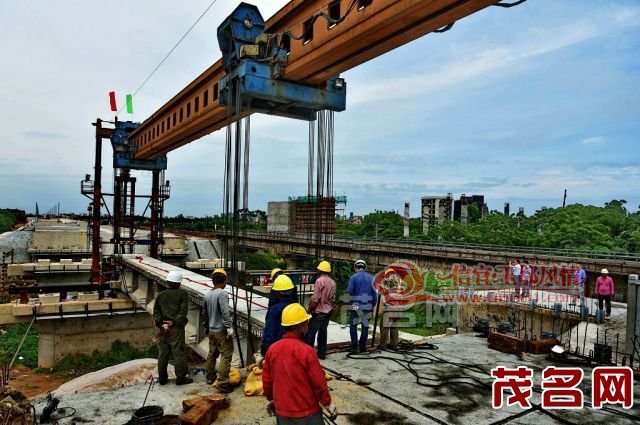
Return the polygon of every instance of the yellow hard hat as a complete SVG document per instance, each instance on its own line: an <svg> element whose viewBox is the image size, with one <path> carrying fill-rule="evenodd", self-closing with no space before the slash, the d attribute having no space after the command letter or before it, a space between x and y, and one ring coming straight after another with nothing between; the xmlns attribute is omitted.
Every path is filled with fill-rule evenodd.
<svg viewBox="0 0 640 425"><path fill-rule="evenodd" d="M331 271L331 266L329 262L327 261L322 261L318 264L317 269L318 270L323 272L330 273Z"/></svg>
<svg viewBox="0 0 640 425"><path fill-rule="evenodd" d="M217 274L221 274L227 277L227 275L226 271L222 268L216 268L212 273L212 275Z"/></svg>
<svg viewBox="0 0 640 425"><path fill-rule="evenodd" d="M286 327L293 326L304 322L308 320L312 317L305 309L301 304L297 303L293 303L284 308L282 312L282 316L281 326Z"/></svg>
<svg viewBox="0 0 640 425"><path fill-rule="evenodd" d="M294 287L292 280L287 276L285 275L279 275L275 280L273 284L272 290L279 291L284 291L293 289Z"/></svg>
<svg viewBox="0 0 640 425"><path fill-rule="evenodd" d="M275 275L280 272L282 272L282 269L278 268L274 268L271 272L271 277L272 281L274 279L274 275Z"/></svg>

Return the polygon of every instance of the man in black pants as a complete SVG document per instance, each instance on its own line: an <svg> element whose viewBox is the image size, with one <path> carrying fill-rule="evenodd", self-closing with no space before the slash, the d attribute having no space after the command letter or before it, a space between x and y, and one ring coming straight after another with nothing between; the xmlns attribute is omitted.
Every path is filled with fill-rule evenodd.
<svg viewBox="0 0 640 425"><path fill-rule="evenodd" d="M327 341L327 330L329 322L330 314L333 309L335 304L336 288L336 283L330 276L331 268L330 263L326 261L321 261L317 268L318 277L314 285L314 291L311 300L309 311L312 315L309 325L309 329L305 337L305 342L313 348L317 333L318 337L318 345L317 354L319 359L325 359L326 355Z"/></svg>
<svg viewBox="0 0 640 425"><path fill-rule="evenodd" d="M185 353L185 327L187 323L188 299L186 291L180 289L182 274L178 271L170 271L166 280L169 287L158 294L155 301L153 314L155 325L159 328L158 339L158 348L159 352L158 365L159 382L161 386L168 383L167 367L171 356L173 357L176 376L176 385L190 384L194 381L187 376L188 370L187 361Z"/></svg>

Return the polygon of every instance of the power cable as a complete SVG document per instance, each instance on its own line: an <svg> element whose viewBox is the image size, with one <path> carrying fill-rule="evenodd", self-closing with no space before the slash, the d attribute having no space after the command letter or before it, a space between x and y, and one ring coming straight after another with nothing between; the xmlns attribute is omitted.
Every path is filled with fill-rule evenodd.
<svg viewBox="0 0 640 425"><path fill-rule="evenodd" d="M356 360L390 360L401 366L415 377L418 385L430 388L438 388L462 384L481 389L491 389L491 385L476 378L468 376L447 377L445 381L441 379L429 377L419 373L414 366L422 366L431 364L442 363L468 370L483 375L490 375L488 371L477 365L471 365L454 362L444 359L430 352L438 349L437 345L429 343L418 345L407 343L401 345L400 349L394 352L404 355L404 359L385 355L355 354L348 354L347 357ZM538 404L532 403L531 408L495 422L491 425L502 425L533 412L537 411L564 425L577 425L577 424L561 417ZM636 422L640 422L640 418L628 413L604 406L602 411ZM533 387L532 391L542 394L542 389ZM441 381L433 385L423 381ZM590 402L585 402L585 407L591 407ZM338 374L337 376L345 378L345 375ZM392 400L402 403L390 397L386 397ZM379 392L367 386L368 389ZM419 414L424 413L415 409ZM463 381L470 380L475 382Z"/></svg>
<svg viewBox="0 0 640 425"><path fill-rule="evenodd" d="M519 0L511 3L501 2L493 4L492 6L502 7L505 8L509 8L517 6L527 1L528 0Z"/></svg>
<svg viewBox="0 0 640 425"><path fill-rule="evenodd" d="M132 98L136 96L137 94L144 86L169 57L181 43L197 24L201 20L217 1L218 0L213 0L209 5L189 28L182 36L159 63L134 92L132 95ZM119 114L126 105L125 103L118 111Z"/></svg>
<svg viewBox="0 0 640 425"><path fill-rule="evenodd" d="M450 30L454 25L454 23L451 23L441 28L437 29L432 32L436 33L443 33Z"/></svg>
<svg viewBox="0 0 640 425"><path fill-rule="evenodd" d="M364 388L384 398L393 402L414 413L416 413L438 424L443 425L448 425L448 423L439 419L435 417L395 398L390 396L384 392L375 389L368 385L367 384ZM356 384L358 383L355 380L349 376L341 373L335 370L333 370L325 366L322 367L328 371L335 376L337 380L346 380Z"/></svg>
<svg viewBox="0 0 640 425"><path fill-rule="evenodd" d="M10 363L9 364L9 370L12 367L18 355L27 336L32 326L36 319L37 315L35 310L31 321L19 344L17 349Z"/></svg>

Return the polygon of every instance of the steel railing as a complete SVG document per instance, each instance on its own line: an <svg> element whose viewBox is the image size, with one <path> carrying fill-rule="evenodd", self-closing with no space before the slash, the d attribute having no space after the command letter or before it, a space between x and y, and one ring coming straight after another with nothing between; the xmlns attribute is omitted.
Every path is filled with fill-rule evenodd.
<svg viewBox="0 0 640 425"><path fill-rule="evenodd" d="M507 254L513 255L518 254L529 257L536 256L561 257L569 259L583 259L604 260L628 262L640 262L640 254L617 252L604 252L520 246L461 243L437 242L410 239L376 238L332 235L328 238L330 243L336 246L347 244L353 248L369 248L391 246L412 249L430 249L467 251L477 253L481 252ZM275 240L288 242L315 243L314 239L307 234L260 231L248 231L242 237L265 240Z"/></svg>

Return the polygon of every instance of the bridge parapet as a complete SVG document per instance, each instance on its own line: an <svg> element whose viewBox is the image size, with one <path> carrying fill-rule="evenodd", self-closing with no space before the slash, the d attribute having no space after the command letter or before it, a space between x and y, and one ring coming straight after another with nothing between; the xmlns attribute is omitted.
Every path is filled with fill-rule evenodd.
<svg viewBox="0 0 640 425"><path fill-rule="evenodd" d="M185 329L185 336L187 344L202 357L206 358L208 351L208 339L204 333L204 325L202 321L201 308L205 294L214 287L211 279L196 273L150 257L132 254L119 255L112 258L123 267L121 289L137 304L145 309L149 314L153 314L155 299L161 288L167 286L166 277L170 271L180 271L183 277L181 286L189 295L188 323ZM246 290L227 286L231 298L236 297L237 301L235 308L238 332L241 339L253 339L253 346L257 348L255 341L262 336L268 304L268 300L258 295L250 294Z"/></svg>
<svg viewBox="0 0 640 425"><path fill-rule="evenodd" d="M599 273L601 268L607 268L610 273L623 275L632 274L640 274L640 255L623 253L603 253L544 248L440 243L425 241L392 239L382 240L333 236L327 238L322 248L325 257L337 260L352 260L356 258L370 258L373 264L384 266L400 259L410 259L429 258L440 259L450 262L482 262L490 264L507 264L515 259L526 260L533 264L559 264L580 263L584 269L591 273ZM239 236L241 245L257 249L267 249L299 255L309 255L316 252L312 249L317 242L307 234L268 232L246 232ZM213 233L216 237L225 238L223 233Z"/></svg>

